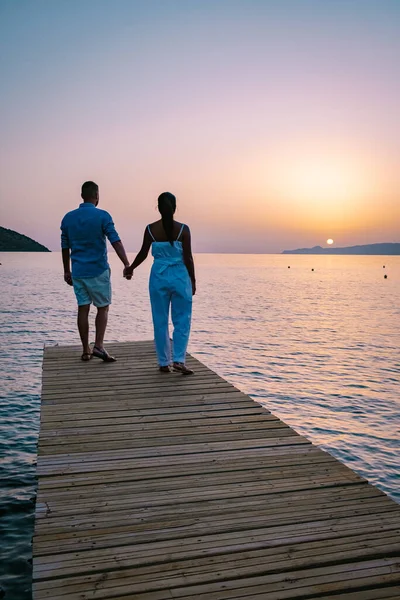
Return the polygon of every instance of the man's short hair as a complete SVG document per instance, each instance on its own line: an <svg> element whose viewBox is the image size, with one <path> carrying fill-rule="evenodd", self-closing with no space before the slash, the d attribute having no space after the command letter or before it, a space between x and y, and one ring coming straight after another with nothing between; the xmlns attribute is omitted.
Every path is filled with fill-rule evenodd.
<svg viewBox="0 0 400 600"><path fill-rule="evenodd" d="M91 181L87 181L82 185L81 192L81 196L83 200L88 201L94 198L96 195L98 191L98 186L95 182Z"/></svg>

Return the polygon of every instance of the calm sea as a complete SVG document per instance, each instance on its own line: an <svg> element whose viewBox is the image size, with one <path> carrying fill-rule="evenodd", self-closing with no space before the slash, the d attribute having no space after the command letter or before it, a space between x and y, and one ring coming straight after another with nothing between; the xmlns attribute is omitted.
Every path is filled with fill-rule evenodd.
<svg viewBox="0 0 400 600"><path fill-rule="evenodd" d="M196 256L198 288L195 304L190 351L212 369L261 402L300 433L335 456L400 502L399 434L400 426L399 376L400 316L400 257L285 256L281 255L203 255ZM0 367L1 389L0 422L1 487L0 504L2 527L0 580L7 600L26 600L30 598L30 560L35 488L35 457L39 420L41 364L43 344L77 344L73 291L63 282L60 254L1 253L0 258L1 306L1 350ZM152 334L147 285L150 260L136 272L131 282L122 279L120 262L111 254L114 294L107 339L115 341L150 339Z"/></svg>

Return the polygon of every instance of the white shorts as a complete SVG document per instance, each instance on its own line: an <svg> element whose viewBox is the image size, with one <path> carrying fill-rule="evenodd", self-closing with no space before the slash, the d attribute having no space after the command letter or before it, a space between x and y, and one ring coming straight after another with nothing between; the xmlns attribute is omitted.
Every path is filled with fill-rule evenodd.
<svg viewBox="0 0 400 600"><path fill-rule="evenodd" d="M93 303L98 308L110 305L112 297L111 284L110 269L106 269L102 274L96 277L84 278L80 278L72 277L74 291L77 299L78 306L88 305Z"/></svg>

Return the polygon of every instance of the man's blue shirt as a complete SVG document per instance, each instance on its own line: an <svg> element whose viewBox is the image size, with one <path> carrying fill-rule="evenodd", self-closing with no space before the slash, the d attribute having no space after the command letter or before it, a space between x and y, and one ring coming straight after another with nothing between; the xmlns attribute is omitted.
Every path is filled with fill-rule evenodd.
<svg viewBox="0 0 400 600"><path fill-rule="evenodd" d="M80 204L78 208L66 214L61 222L61 248L71 250L72 276L86 278L98 276L109 267L107 255L106 237L111 244L121 240L115 229L111 215L107 212L97 208L90 202Z"/></svg>

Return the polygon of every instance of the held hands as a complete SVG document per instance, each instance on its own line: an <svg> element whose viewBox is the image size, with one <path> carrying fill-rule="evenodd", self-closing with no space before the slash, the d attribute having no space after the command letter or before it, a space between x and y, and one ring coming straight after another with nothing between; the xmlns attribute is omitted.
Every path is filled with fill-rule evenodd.
<svg viewBox="0 0 400 600"><path fill-rule="evenodd" d="M126 266L123 271L123 277L127 279L127 280L131 280L133 275L133 268L130 266Z"/></svg>
<svg viewBox="0 0 400 600"><path fill-rule="evenodd" d="M71 286L73 285L71 272L67 271L69 272L64 272L64 280L67 284Z"/></svg>

